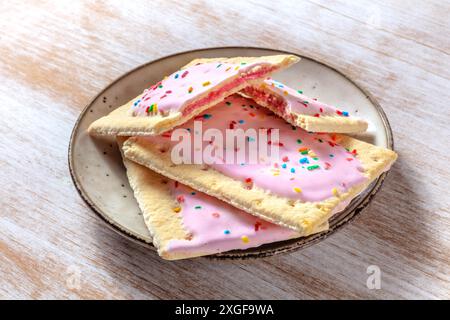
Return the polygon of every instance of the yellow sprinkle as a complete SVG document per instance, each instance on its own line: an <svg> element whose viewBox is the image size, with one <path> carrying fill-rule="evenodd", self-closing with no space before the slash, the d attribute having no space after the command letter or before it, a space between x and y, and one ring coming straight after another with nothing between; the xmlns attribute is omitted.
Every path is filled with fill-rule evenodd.
<svg viewBox="0 0 450 320"><path fill-rule="evenodd" d="M237 66L236 65L235 70L238 70L239 68L239 66Z"/></svg>
<svg viewBox="0 0 450 320"><path fill-rule="evenodd" d="M274 171L273 176L279 176L280 173L279 172L275 172Z"/></svg>
<svg viewBox="0 0 450 320"><path fill-rule="evenodd" d="M333 188L332 190L332 194L335 196L339 196L339 193L337 188Z"/></svg>
<svg viewBox="0 0 450 320"><path fill-rule="evenodd" d="M284 95L288 95L288 91L285 90L283 91Z"/></svg>
<svg viewBox="0 0 450 320"><path fill-rule="evenodd" d="M173 207L173 211L176 213L179 213L181 211L181 207L176 207L174 209Z"/></svg>
<svg viewBox="0 0 450 320"><path fill-rule="evenodd" d="M245 236L245 235L241 237L241 239L244 243L248 243L249 241L249 240L248 236Z"/></svg>
<svg viewBox="0 0 450 320"><path fill-rule="evenodd" d="M308 153L309 156L315 158L313 157L317 157L318 156L314 153L316 152L313 152L311 149Z"/></svg>
<svg viewBox="0 0 450 320"><path fill-rule="evenodd" d="M297 193L301 193L302 192L301 188L297 187L294 187L293 190Z"/></svg>
<svg viewBox="0 0 450 320"><path fill-rule="evenodd" d="M232 68L230 67L229 67L224 70L227 71L228 71Z"/></svg>
<svg viewBox="0 0 450 320"><path fill-rule="evenodd" d="M265 89L266 88L266 84L265 83L261 83L260 87L261 89Z"/></svg>
<svg viewBox="0 0 450 320"><path fill-rule="evenodd" d="M207 86L211 84L211 82L209 81L207 81L203 83L203 86Z"/></svg>

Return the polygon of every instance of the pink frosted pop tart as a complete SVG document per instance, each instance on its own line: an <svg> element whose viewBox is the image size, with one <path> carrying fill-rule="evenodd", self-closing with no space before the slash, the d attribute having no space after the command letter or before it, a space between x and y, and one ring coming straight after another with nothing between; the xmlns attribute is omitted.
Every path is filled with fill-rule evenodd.
<svg viewBox="0 0 450 320"><path fill-rule="evenodd" d="M258 105L252 100L234 94L207 112L177 128L186 133L187 139L193 139L200 132L194 127L201 121L203 133L211 128L225 136L228 129L247 131L249 129L279 129L279 136L277 140L269 140L264 143L279 146L279 158L261 157L257 163L243 162L231 164L225 163L220 152L214 153L208 164L196 164L176 163L171 156L178 143L172 139L171 134L156 136L130 138L124 143L123 150L126 157L161 174L228 203L257 217L279 225L291 228L303 236L312 233L314 229L324 223L335 213L340 210L380 175L388 170L397 157L396 153L391 150L375 146L344 135L308 132L302 129L291 125L265 108ZM224 148L211 139L204 139L203 148ZM265 146L248 135L247 144L257 143L258 150Z"/></svg>
<svg viewBox="0 0 450 320"><path fill-rule="evenodd" d="M308 131L317 132L356 133L367 131L368 124L365 120L352 116L348 112L305 96L302 91L293 89L284 84L272 79L267 79L256 85L247 87L242 90L242 94L253 99L259 104L269 109L292 124Z"/></svg>
<svg viewBox="0 0 450 320"><path fill-rule="evenodd" d="M299 61L298 57L291 55L275 55L274 56L196 59L172 74L148 88L141 94L124 105L92 123L88 130L92 135L115 135L124 136L153 135L160 134L191 119L200 113L222 101L228 96L251 84L262 80L272 73L289 66Z"/></svg>
<svg viewBox="0 0 450 320"><path fill-rule="evenodd" d="M300 237L298 233L290 229L275 225L248 214L219 200L160 175L138 164L123 158L130 184L143 214L144 220L153 238L153 243L162 258L172 260L190 258L224 252L232 250L252 248L265 244ZM327 222L314 231L321 232L328 228ZM118 139L120 145L127 139L123 137Z"/></svg>

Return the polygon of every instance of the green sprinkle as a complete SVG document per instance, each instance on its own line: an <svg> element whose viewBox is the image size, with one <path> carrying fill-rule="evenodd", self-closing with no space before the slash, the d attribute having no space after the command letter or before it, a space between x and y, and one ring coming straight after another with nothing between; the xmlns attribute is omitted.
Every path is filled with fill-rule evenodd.
<svg viewBox="0 0 450 320"><path fill-rule="evenodd" d="M316 161L320 159L317 157L313 157L312 159L316 160Z"/></svg>
<svg viewBox="0 0 450 320"><path fill-rule="evenodd" d="M296 131L298 129L294 126L290 127L292 128L292 130Z"/></svg>
<svg viewBox="0 0 450 320"><path fill-rule="evenodd" d="M305 150L300 152L302 153L300 154L304 155L308 154L309 150Z"/></svg>
<svg viewBox="0 0 450 320"><path fill-rule="evenodd" d="M297 90L297 91L299 94L303 94L303 91L301 90Z"/></svg>
<svg viewBox="0 0 450 320"><path fill-rule="evenodd" d="M216 68L218 68L223 64L218 64Z"/></svg>
<svg viewBox="0 0 450 320"><path fill-rule="evenodd" d="M163 85L159 85L158 88L163 88Z"/></svg>
<svg viewBox="0 0 450 320"><path fill-rule="evenodd" d="M246 62L242 62L241 65L246 65Z"/></svg>
<svg viewBox="0 0 450 320"><path fill-rule="evenodd" d="M304 104L309 104L309 102L307 101L303 101Z"/></svg>
<svg viewBox="0 0 450 320"><path fill-rule="evenodd" d="M232 103L228 101L226 103L229 107Z"/></svg>
<svg viewBox="0 0 450 320"><path fill-rule="evenodd" d="M302 143L302 140L301 139L297 139L297 143L300 144Z"/></svg>
<svg viewBox="0 0 450 320"><path fill-rule="evenodd" d="M307 169L311 171L312 170L320 168L320 166L318 165L311 165L313 166L308 166Z"/></svg>
<svg viewBox="0 0 450 320"><path fill-rule="evenodd" d="M197 209L201 209L203 207L199 205L198 205L193 208Z"/></svg>

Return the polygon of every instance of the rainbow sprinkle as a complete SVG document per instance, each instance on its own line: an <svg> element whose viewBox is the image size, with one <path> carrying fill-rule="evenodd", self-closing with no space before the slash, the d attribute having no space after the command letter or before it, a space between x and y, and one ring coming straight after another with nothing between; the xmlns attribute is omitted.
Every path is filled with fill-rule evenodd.
<svg viewBox="0 0 450 320"><path fill-rule="evenodd" d="M304 157L305 158L302 158L298 161L302 164L308 164L309 162L308 158Z"/></svg>
<svg viewBox="0 0 450 320"><path fill-rule="evenodd" d="M332 194L337 197L339 194L338 189L337 188L333 188L332 190Z"/></svg>

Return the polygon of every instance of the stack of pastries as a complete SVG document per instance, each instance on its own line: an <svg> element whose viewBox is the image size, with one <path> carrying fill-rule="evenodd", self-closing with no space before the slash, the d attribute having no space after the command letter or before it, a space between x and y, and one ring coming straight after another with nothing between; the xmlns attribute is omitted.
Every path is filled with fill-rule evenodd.
<svg viewBox="0 0 450 320"><path fill-rule="evenodd" d="M272 74L299 61L298 57L291 55L196 59L152 86L126 104L92 123L88 130L92 136L113 135L117 137L130 183L158 253L164 259L182 259L259 246L268 243L306 236L327 230L329 217L342 210L373 181L390 168L397 157L396 152L360 141L343 134L364 132L368 125L367 121L353 116L347 112L305 96L302 91L293 89L273 79ZM239 158L240 147L219 140L231 132L245 133L245 145L258 151L257 159ZM209 148L210 159L194 160L197 152ZM177 153L182 138L192 150ZM237 154L233 159L225 159L224 153L231 151ZM269 156L263 149L276 147ZM204 136L204 132L214 132L214 138ZM197 135L202 135L200 145L194 141ZM261 132L266 134L266 140L262 139Z"/></svg>

